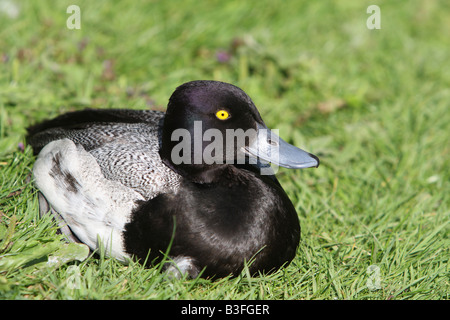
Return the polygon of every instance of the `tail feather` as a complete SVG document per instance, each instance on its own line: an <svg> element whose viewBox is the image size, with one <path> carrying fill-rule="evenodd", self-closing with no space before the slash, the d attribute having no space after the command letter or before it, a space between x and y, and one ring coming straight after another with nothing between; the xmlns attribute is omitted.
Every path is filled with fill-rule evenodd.
<svg viewBox="0 0 450 320"><path fill-rule="evenodd" d="M98 165L93 157L80 146L76 146L72 141L65 139L52 142L43 149L36 161L33 171L35 181L37 186L56 214L56 219L60 216L64 221L59 223L68 226L71 233L82 242L86 244L93 250L99 247L98 238L105 248L106 252L122 261L127 259L123 244L122 233L125 225L128 221L133 210L143 197L131 189L126 187L118 182L105 179Z"/></svg>

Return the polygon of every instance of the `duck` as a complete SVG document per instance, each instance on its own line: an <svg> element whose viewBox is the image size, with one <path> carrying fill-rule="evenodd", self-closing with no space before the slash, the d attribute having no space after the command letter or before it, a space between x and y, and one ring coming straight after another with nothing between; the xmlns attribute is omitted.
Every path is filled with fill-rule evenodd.
<svg viewBox="0 0 450 320"><path fill-rule="evenodd" d="M119 109L88 109L70 112L28 127L27 140L37 158L33 167L33 181L40 194L39 203L41 212L53 215L69 240L83 243L94 251L102 248L107 255L122 262L138 261L148 267L164 262L164 270L177 277L219 278L239 275L245 267L253 275L268 274L288 265L295 257L299 243L301 230L296 209L276 177L277 168L301 169L320 166L318 157L285 141L267 127L251 98L240 88L230 83L208 80L194 80L178 86L169 99L166 111Z"/></svg>

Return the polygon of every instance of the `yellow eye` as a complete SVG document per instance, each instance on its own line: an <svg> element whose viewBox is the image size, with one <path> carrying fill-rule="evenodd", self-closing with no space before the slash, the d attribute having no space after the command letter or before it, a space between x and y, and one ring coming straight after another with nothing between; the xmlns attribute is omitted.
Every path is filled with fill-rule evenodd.
<svg viewBox="0 0 450 320"><path fill-rule="evenodd" d="M230 117L229 113L225 110L220 110L216 112L216 117L221 120L225 120L229 118Z"/></svg>

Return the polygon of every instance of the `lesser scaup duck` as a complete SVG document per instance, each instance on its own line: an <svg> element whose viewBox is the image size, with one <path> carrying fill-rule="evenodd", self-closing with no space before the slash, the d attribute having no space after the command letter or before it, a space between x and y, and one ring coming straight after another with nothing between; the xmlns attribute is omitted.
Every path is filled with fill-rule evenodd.
<svg viewBox="0 0 450 320"><path fill-rule="evenodd" d="M67 233L73 241L81 241L94 250L102 244L109 255L124 262L133 257L150 265L161 260L167 251L172 262L168 269L176 275L186 274L196 278L202 270L201 277L220 277L239 274L247 261L251 275L272 272L289 263L294 258L300 237L300 227L296 210L267 163L292 168L318 167L319 161L317 157L285 142L267 128L253 102L245 92L233 85L216 81L192 81L179 86L170 98L166 112L127 110L87 110L68 113L29 128L29 142L38 156L33 171L36 185L47 201L42 203L43 210L51 209L53 213L63 219ZM235 141L239 136L226 136L230 133L249 132L241 144Z"/></svg>

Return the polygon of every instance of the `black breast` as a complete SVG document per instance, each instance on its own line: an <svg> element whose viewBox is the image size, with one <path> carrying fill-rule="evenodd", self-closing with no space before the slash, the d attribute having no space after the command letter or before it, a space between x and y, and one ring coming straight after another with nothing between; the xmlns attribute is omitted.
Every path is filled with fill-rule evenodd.
<svg viewBox="0 0 450 320"><path fill-rule="evenodd" d="M206 267L203 277L238 275L244 267L244 261L251 262L250 273L274 271L294 258L300 235L300 227L296 212L291 202L274 177L261 176L249 171L229 166L234 175L234 179L226 175L214 183L198 184L185 180L181 184L177 194L162 194L142 204L134 213L124 232L125 245L127 252L144 261L147 257L148 264L162 258L161 252L165 252L172 240L172 245L169 253L171 257L183 256L193 258L200 270Z"/></svg>

